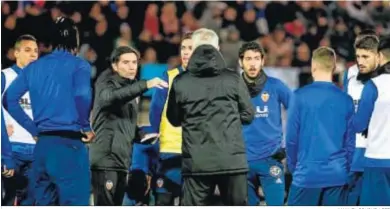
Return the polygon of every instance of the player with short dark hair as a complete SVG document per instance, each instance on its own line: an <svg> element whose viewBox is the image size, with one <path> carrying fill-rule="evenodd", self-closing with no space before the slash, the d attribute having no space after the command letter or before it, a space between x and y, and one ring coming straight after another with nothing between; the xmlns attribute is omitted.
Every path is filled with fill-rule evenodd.
<svg viewBox="0 0 390 209"><path fill-rule="evenodd" d="M390 119L390 95L389 91L390 87L390 36L380 40L378 47L379 61L379 66L376 71L377 75L365 83L359 103L357 112L355 117L354 124L356 132L361 132L368 129L367 138L367 147L364 156L365 158L362 185L362 189L360 197L360 205L367 206L377 206L390 205L390 154L388 147L390 147Z"/></svg>
<svg viewBox="0 0 390 209"><path fill-rule="evenodd" d="M28 179L31 174L31 166L33 159L33 152L35 145L35 141L29 132L25 129L5 110L4 113L5 130L8 136L11 145L9 150L12 154L9 159L4 161L4 173L2 177L5 193L3 205L24 205L29 204L27 199L29 198L27 194ZM2 95L22 71L27 66L32 62L38 59L38 49L37 40L31 35L26 34L18 37L14 45L16 62L15 65L1 71ZM32 119L32 115L31 102L29 93L28 92L19 100L24 112ZM10 172L14 175L10 176Z"/></svg>
<svg viewBox="0 0 390 209"><path fill-rule="evenodd" d="M326 47L320 47L313 52L311 70L314 82L295 91L288 110L288 115L286 139L287 163L289 169L293 175L293 180L288 199L288 205L314 206L319 205L342 205L346 204L347 193L346 186L353 153L355 146L355 134L353 130L352 122L354 111L353 99L347 94L341 91L332 81L332 77L333 73L336 68L336 55L333 49ZM310 100L306 98L315 98Z"/></svg>
<svg viewBox="0 0 390 209"><path fill-rule="evenodd" d="M354 100L355 107L355 111L357 111L359 102L364 85L369 79L375 75L375 69L377 68L379 60L377 49L379 42L379 38L375 34L368 31L363 33L359 34L355 41L354 45L357 64L351 67L345 72L344 89ZM348 205L358 205L361 191L363 170L364 170L364 155L367 139L367 129L363 134L359 133L356 136L356 149L355 149L351 167L351 172L349 178L349 184Z"/></svg>
<svg viewBox="0 0 390 209"><path fill-rule="evenodd" d="M260 183L263 189L267 205L284 205L284 196L285 190L284 171L282 161L285 157L285 151L282 147L283 131L282 132L281 105L288 109L290 99L292 92L281 80L267 76L263 69L265 58L265 53L263 48L256 42L250 42L242 45L239 51L239 63L243 71L242 77L246 85L251 96L251 101L255 109L255 118L252 123L243 127L243 131L249 168L248 179L248 204L254 206L259 204L259 198L257 193Z"/></svg>
<svg viewBox="0 0 390 209"><path fill-rule="evenodd" d="M33 172L30 181L35 204L40 205L89 205L90 177L87 149L84 143L91 142L94 136L89 123L89 116L91 103L90 66L85 60L75 57L79 44L79 36L77 28L70 18L58 17L55 23L55 30L52 35L54 51L50 54L32 63L23 70L7 90L4 96L5 106L12 117L36 139L37 143L35 147L32 168ZM33 119L28 116L22 109L19 103L20 98L29 90L32 105Z"/></svg>

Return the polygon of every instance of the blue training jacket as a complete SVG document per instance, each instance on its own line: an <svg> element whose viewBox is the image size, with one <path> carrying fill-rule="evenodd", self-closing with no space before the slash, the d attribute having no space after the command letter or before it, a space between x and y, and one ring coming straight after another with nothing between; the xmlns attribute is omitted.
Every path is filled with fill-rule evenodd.
<svg viewBox="0 0 390 209"><path fill-rule="evenodd" d="M60 50L55 50L50 54L28 65L17 77L6 91L3 98L3 104L13 118L33 136L38 136L39 132L46 131L57 131L61 130L68 131L91 131L89 120L90 110L92 98L92 93L90 81L91 75L91 68L88 62L67 52ZM34 121L27 116L19 104L19 99L29 90Z"/></svg>
<svg viewBox="0 0 390 209"><path fill-rule="evenodd" d="M290 98L292 93L288 87L280 80L272 77L268 77L261 92L255 97L251 98L251 101L256 111L255 114L255 118L250 125L244 125L243 130L248 161L260 160L271 156L277 152L281 147L283 136L281 113L281 103L286 108L288 108Z"/></svg>
<svg viewBox="0 0 390 209"><path fill-rule="evenodd" d="M355 133L352 125L354 110L354 106L352 98L332 83L328 82L315 82L295 91L292 101L288 110L288 117L286 139L287 162L289 170L293 173L293 185L304 188L321 188L335 186L340 186L346 184L355 146Z"/></svg>

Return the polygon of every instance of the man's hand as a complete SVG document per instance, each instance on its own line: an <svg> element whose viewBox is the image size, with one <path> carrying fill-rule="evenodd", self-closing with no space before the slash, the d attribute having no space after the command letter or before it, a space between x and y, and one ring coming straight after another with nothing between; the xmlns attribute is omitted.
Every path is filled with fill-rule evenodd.
<svg viewBox="0 0 390 209"><path fill-rule="evenodd" d="M14 132L14 128L13 125L7 125L7 128L6 126L8 136L12 136Z"/></svg>
<svg viewBox="0 0 390 209"><path fill-rule="evenodd" d="M83 132L83 134L87 137L83 137L82 140L82 142L86 143L90 143L94 140L95 136L95 133L92 131L88 131L90 132Z"/></svg>
<svg viewBox="0 0 390 209"><path fill-rule="evenodd" d="M168 88L168 83L165 81L159 78L154 78L152 79L147 81L147 88L149 89L155 87L162 89L163 88Z"/></svg>
<svg viewBox="0 0 390 209"><path fill-rule="evenodd" d="M151 181L152 177L150 175L146 175L146 182L147 186L145 191L144 196L146 196L150 190L151 186Z"/></svg>
<svg viewBox="0 0 390 209"><path fill-rule="evenodd" d="M9 178L13 176L14 174L14 169L10 169L8 170L4 164L4 169L2 173L3 176L7 178Z"/></svg>

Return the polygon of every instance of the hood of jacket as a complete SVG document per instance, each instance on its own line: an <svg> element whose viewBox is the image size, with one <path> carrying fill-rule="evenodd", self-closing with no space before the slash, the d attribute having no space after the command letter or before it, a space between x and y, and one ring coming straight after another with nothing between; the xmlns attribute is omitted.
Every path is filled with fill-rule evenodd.
<svg viewBox="0 0 390 209"><path fill-rule="evenodd" d="M188 66L187 68L188 72L197 77L211 77L219 74L221 70L225 69L226 68L226 64L220 52L215 48L211 45L202 45L198 47L197 47L193 53L189 61Z"/></svg>
<svg viewBox="0 0 390 209"><path fill-rule="evenodd" d="M378 71L378 74L390 74L390 62L387 62L386 64L378 68L380 69L376 70Z"/></svg>

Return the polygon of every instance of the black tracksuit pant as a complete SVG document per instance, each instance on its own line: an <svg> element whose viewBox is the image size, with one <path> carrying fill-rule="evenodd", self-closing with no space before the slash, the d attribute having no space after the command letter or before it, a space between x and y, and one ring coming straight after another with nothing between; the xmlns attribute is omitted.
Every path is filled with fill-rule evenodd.
<svg viewBox="0 0 390 209"><path fill-rule="evenodd" d="M211 205L213 201L211 200L214 196L215 187L218 185L222 202L226 206L243 206L247 205L247 173L241 173L239 174L213 175L197 176L183 176L183 191L182 196L181 205L186 206L202 206Z"/></svg>
<svg viewBox="0 0 390 209"><path fill-rule="evenodd" d="M94 206L121 206L123 201L124 195L126 190L127 180L127 173L122 171L96 170L92 170L92 184L94 199Z"/></svg>

